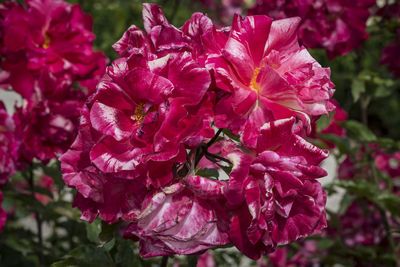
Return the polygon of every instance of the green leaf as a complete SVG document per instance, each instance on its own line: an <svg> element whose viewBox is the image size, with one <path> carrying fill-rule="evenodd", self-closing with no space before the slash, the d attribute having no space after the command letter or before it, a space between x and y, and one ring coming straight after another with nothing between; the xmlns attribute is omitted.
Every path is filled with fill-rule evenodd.
<svg viewBox="0 0 400 267"><path fill-rule="evenodd" d="M350 142L348 138L343 138L339 136L332 134L319 134L318 136L322 139L334 144L338 149L341 155L342 154L350 154L351 150L350 146Z"/></svg>
<svg viewBox="0 0 400 267"><path fill-rule="evenodd" d="M96 244L99 242L99 235L101 232L101 223L99 219L97 218L93 223L85 222L86 226L86 228L87 238L92 242Z"/></svg>
<svg viewBox="0 0 400 267"><path fill-rule="evenodd" d="M357 78L353 79L351 89L351 90L354 102L357 102L359 99L362 93L365 93L366 89L365 85L365 81Z"/></svg>
<svg viewBox="0 0 400 267"><path fill-rule="evenodd" d="M223 129L223 133L233 140L238 142L240 141L240 137L239 135L235 135L231 133L231 131L227 129Z"/></svg>
<svg viewBox="0 0 400 267"><path fill-rule="evenodd" d="M341 123L340 124L347 129L348 133L348 135L356 140L358 140L362 142L372 142L377 140L377 139L374 133L369 129L361 123L353 120L349 120Z"/></svg>
<svg viewBox="0 0 400 267"><path fill-rule="evenodd" d="M205 177L211 177L218 178L219 176L218 170L214 168L203 168L205 169L201 169L197 171L196 170L196 175L202 176Z"/></svg>
<svg viewBox="0 0 400 267"><path fill-rule="evenodd" d="M99 237L99 239L103 244L108 242L112 240L114 238L114 234L117 229L119 228L120 224L120 223L109 224L106 222L102 221L101 224L101 231L98 237Z"/></svg>
<svg viewBox="0 0 400 267"><path fill-rule="evenodd" d="M340 200L340 204L338 212L341 216L342 215L346 212L347 208L351 205L356 198L354 195L348 194L344 194L344 195L341 201Z"/></svg>
<svg viewBox="0 0 400 267"><path fill-rule="evenodd" d="M374 199L376 203L388 210L394 215L400 216L400 208L399 210L400 204L400 197L396 195L389 192L381 192L378 194L376 194Z"/></svg>
<svg viewBox="0 0 400 267"><path fill-rule="evenodd" d="M317 248L322 251L325 251L334 245L335 243L334 241L328 238L323 238L325 239L321 239L317 244Z"/></svg>
<svg viewBox="0 0 400 267"><path fill-rule="evenodd" d="M334 112L330 112L329 115L330 116L324 115L322 115L316 122L317 133L328 127L331 120L332 116Z"/></svg>

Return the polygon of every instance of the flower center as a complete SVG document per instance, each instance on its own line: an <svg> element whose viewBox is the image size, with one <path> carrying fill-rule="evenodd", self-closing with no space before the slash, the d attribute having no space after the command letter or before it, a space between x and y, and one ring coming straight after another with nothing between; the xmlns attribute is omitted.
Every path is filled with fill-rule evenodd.
<svg viewBox="0 0 400 267"><path fill-rule="evenodd" d="M260 91L260 89L256 82L257 80L258 75L261 69L262 68L258 67L254 70L254 73L250 83L250 88L257 91L258 94Z"/></svg>
<svg viewBox="0 0 400 267"><path fill-rule="evenodd" d="M50 41L51 41L50 37L46 34L44 34L44 43L42 45L43 48L45 49L49 48Z"/></svg>
<svg viewBox="0 0 400 267"><path fill-rule="evenodd" d="M144 119L146 115L146 113L144 111L144 103L140 103L135 109L134 113L131 117L133 120L134 118L137 124L141 124Z"/></svg>

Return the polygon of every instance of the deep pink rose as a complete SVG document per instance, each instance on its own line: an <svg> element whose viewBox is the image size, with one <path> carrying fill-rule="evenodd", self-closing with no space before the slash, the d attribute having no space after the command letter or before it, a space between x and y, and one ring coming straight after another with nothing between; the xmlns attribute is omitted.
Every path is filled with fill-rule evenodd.
<svg viewBox="0 0 400 267"><path fill-rule="evenodd" d="M201 252L212 247L224 245L230 242L227 231L229 223L221 218L219 213L225 213L221 202L217 199L211 199L194 194L180 183L175 183L160 190L150 191L143 204L142 210L134 220L125 233L125 237L136 238L140 239L140 254L144 257L149 257L165 255L186 254L193 254Z"/></svg>
<svg viewBox="0 0 400 267"><path fill-rule="evenodd" d="M103 173L93 165L90 159L90 150L102 135L92 128L90 124L89 111L85 108L82 113L78 136L69 150L60 157L62 174L64 182L69 186L77 189L78 192L74 200L73 205L79 208L82 212L81 218L91 222L99 215L102 220L109 222L116 222L120 218L140 208L146 191L145 187L138 181L126 179L126 172L122 172L114 175Z"/></svg>
<svg viewBox="0 0 400 267"><path fill-rule="evenodd" d="M329 101L334 91L332 82L330 80L330 70L321 67L311 56L304 47L300 47L297 40L297 27L300 20L295 18L274 21L266 16L250 16L243 18L235 15L228 39L225 34L217 30L212 38L208 33L207 38L208 43L215 43L214 47L210 47L206 62L206 67L215 72L216 86L221 89L215 109L216 116L215 121L216 126L222 128L228 128L236 132L244 131L242 141L250 147L254 147L254 141L258 134L257 130L266 122L300 115L304 124L309 127L309 117L323 114L335 108Z"/></svg>
<svg viewBox="0 0 400 267"><path fill-rule="evenodd" d="M234 164L230 178L229 185L225 193L228 201L233 207L237 206L238 208L233 217L230 230L230 238L237 248L250 258L257 259L263 254L271 253L277 245L284 245L304 237L320 232L326 225L325 210L326 196L319 182L314 179L327 175L325 171L317 165L328 156L327 151L322 150L307 142L292 131L295 120L291 118L267 123L261 130L256 149L256 154L251 161L237 152L232 153L227 156Z"/></svg>
<svg viewBox="0 0 400 267"><path fill-rule="evenodd" d="M160 169L172 169L173 164L184 161L186 152L184 148L185 143L189 146L197 145L202 139L212 137L214 133L211 126L213 94L206 94L211 82L209 72L193 59L197 58L189 52L191 43L190 38L178 29L168 23L157 5L144 5L143 13L144 19L144 24L147 34L132 26L114 46L117 52L123 57L113 62L102 81L98 86L98 90L89 100L90 121L93 128L103 134L104 138L94 145L90 153L91 162L103 172L112 173L123 171L134 171L144 164L148 169L146 184L157 187L167 184L172 178L172 172L161 172ZM151 36L157 34L166 37L155 39Z"/></svg>
<svg viewBox="0 0 400 267"><path fill-rule="evenodd" d="M298 16L303 19L299 28L299 40L308 48L325 48L330 59L349 53L352 50L357 48L369 37L365 30L366 28L366 22L370 14L368 8L372 7L377 2L374 0L357 0L353 1L339 0L258 0L253 8L249 9L248 14L254 15L259 14L267 15L278 19Z"/></svg>
<svg viewBox="0 0 400 267"><path fill-rule="evenodd" d="M20 4L16 4L9 8L4 16L3 27L3 38L2 53L6 57L0 67L9 73L8 81L16 92L20 93L25 98L30 101L38 82L46 75L57 82L57 87L52 90L64 90L63 86L58 88L58 84L67 85L72 85L74 81L84 81L101 78L105 65L105 56L100 52L94 52L92 47L95 36L92 32L92 18L88 15L83 13L79 5L72 5L63 1L51 0L27 0L26 7Z"/></svg>
<svg viewBox="0 0 400 267"><path fill-rule="evenodd" d="M9 116L3 102L0 101L0 186L5 184L10 176L15 172L17 165L18 152L19 142L15 132L16 128L13 120L11 116Z"/></svg>
<svg viewBox="0 0 400 267"><path fill-rule="evenodd" d="M41 101L27 105L25 104L21 107L17 107L13 116L17 126L18 133L21 137L22 144L19 151L19 156L21 161L29 163L35 157L46 163L50 160L56 158L70 147L77 134L81 109L84 104L83 99L83 94L78 91L74 91L72 96L65 98L63 102Z"/></svg>

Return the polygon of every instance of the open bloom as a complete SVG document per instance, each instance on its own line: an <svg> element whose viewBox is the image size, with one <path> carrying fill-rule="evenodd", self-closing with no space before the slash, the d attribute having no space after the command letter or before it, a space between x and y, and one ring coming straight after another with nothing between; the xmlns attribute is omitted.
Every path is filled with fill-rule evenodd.
<svg viewBox="0 0 400 267"><path fill-rule="evenodd" d="M317 233L326 226L325 210L326 196L319 182L314 179L327 175L325 171L317 166L329 153L312 145L297 135L293 133L294 118L267 123L262 127L256 149L256 155L250 160L236 152L227 156L234 162L234 167L230 176L229 186L225 193L229 204L238 208L233 217L230 228L230 238L237 248L250 258L257 259L263 254L272 252L274 247L292 242L302 237Z"/></svg>
<svg viewBox="0 0 400 267"><path fill-rule="evenodd" d="M20 135L23 145L19 148L20 160L30 162L33 156L47 163L51 159L56 158L70 147L77 134L81 109L83 105L83 94L75 90L76 95L68 96L63 102L49 101L40 101L32 105L28 104L21 107L17 107L13 116L16 123L18 135Z"/></svg>
<svg viewBox="0 0 400 267"><path fill-rule="evenodd" d="M215 27L205 15L196 13L180 28L170 25L158 6L147 4L143 7L144 32L132 25L113 47L121 57L108 67L105 75L83 109L78 135L71 147L61 158L63 177L66 185L78 189L73 204L82 211L82 218L92 222L97 216L110 223L121 219L129 224L124 236L139 241L140 254L145 257L180 254L194 254L232 242L249 257L254 258L271 251L278 245L285 244L317 232L325 226L325 194L316 179L326 174L318 165L327 155L326 151L317 148L300 137L303 124L308 125L309 116L316 116L333 109L329 99L333 91L328 70L321 67L297 42L295 31L298 19L273 22L264 16L241 19L237 16L231 30ZM215 134L213 126L230 129L234 134L243 133L241 140L220 128ZM227 136L237 141L227 141Z"/></svg>
<svg viewBox="0 0 400 267"><path fill-rule="evenodd" d="M207 41L217 43L219 47L211 49L207 57L206 67L215 71L216 84L222 91L215 109L216 116L215 121L216 126L222 128L228 128L236 132L244 131L242 140L246 145L253 147L258 134L257 130L266 122L296 116L301 116L305 125L309 124L309 116L321 115L335 108L329 101L334 91L332 83L329 78L330 70L321 67L311 56L304 47L299 46L296 35L300 19L294 18L274 21L266 16L250 16L243 18L235 16L227 39L225 33L217 31L214 37L209 34L205 37Z"/></svg>
<svg viewBox="0 0 400 267"><path fill-rule="evenodd" d="M95 36L92 32L92 18L88 15L83 13L79 5L72 5L63 1L51 0L28 0L25 7L19 4L11 6L5 14L2 27L3 32L2 53L5 57L0 67L8 73L8 81L15 91L19 93L25 98L30 100L37 86L38 80L43 79L43 75L49 76L58 81L56 86L53 90L61 91L76 81L86 81L92 79L95 71L104 71L105 64L104 55L100 52L94 52L92 47Z"/></svg>
<svg viewBox="0 0 400 267"><path fill-rule="evenodd" d="M352 50L357 48L369 37L365 30L366 28L366 22L370 14L368 8L376 4L376 0L357 0L353 1L337 0L258 0L254 7L250 9L248 13L253 15L258 14L264 14L278 19L296 16L302 17L302 22L299 29L299 37L302 43L308 48L322 48L326 49L328 56L332 58L346 54Z"/></svg>
<svg viewBox="0 0 400 267"><path fill-rule="evenodd" d="M92 147L102 135L91 127L89 113L85 107L82 112L78 135L70 149L60 157L62 171L64 182L69 186L77 189L77 194L75 197L73 205L79 208L82 212L81 218L91 222L99 215L102 220L109 222L116 222L120 218L136 209L139 209L145 193L145 187L138 181L126 179L126 175L123 173L111 175L102 172L93 165L90 159L90 152Z"/></svg>

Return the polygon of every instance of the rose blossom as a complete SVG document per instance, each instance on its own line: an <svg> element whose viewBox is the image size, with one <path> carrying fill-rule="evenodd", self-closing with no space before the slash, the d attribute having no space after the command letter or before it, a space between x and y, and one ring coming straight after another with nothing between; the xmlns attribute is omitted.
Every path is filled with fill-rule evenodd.
<svg viewBox="0 0 400 267"><path fill-rule="evenodd" d="M299 47L295 34L297 19L273 22L267 17L247 17L242 21L237 16L231 30L216 28L204 14L196 13L180 28L171 25L156 5L145 4L143 8L144 32L132 25L113 47L120 57L109 66L95 93L89 98L82 112L78 135L71 147L61 158L63 178L67 185L77 190L73 205L82 211L82 218L91 222L98 216L104 221L112 223L120 219L129 224L124 236L139 241L140 254L145 257L180 254L194 254L232 242L249 257L257 258L279 246L320 231L326 224L324 207L326 199L324 192L316 179L327 174L317 165L327 156L327 152L314 146L301 137L304 133L303 126L309 127L309 116L317 116L332 109L329 99L333 92L328 70L322 68L304 49ZM246 45L251 46L247 57L253 61L243 67L238 52ZM253 82L243 80L233 68L249 71L255 77ZM220 128L227 127L236 134L247 128L240 140ZM228 69L216 68L217 63ZM264 31L270 34L260 37Z"/></svg>
<svg viewBox="0 0 400 267"><path fill-rule="evenodd" d="M295 120L291 119L279 120L265 124L261 129L256 148L256 155L249 159L250 155L245 156L241 153L234 152L226 157L235 163L230 178L229 185L225 193L230 205L238 208L233 217L230 229L230 238L237 248L250 258L257 259L263 254L272 252L274 247L292 242L300 238L317 233L326 226L325 210L326 196L319 182L314 179L327 175L325 171L318 167L319 163L328 156L327 152L312 145L293 132Z"/></svg>
<svg viewBox="0 0 400 267"><path fill-rule="evenodd" d="M46 163L51 159L56 158L63 153L69 148L76 136L79 123L79 119L81 108L83 104L83 93L78 91L73 91L71 95L62 102L50 101L43 100L36 103L32 102L29 104L25 103L22 107L17 107L13 116L17 127L18 134L21 135L22 144L19 151L21 163L30 163L33 157L35 157Z"/></svg>
<svg viewBox="0 0 400 267"><path fill-rule="evenodd" d="M216 86L221 89L215 111L215 123L217 127L230 129L237 133L244 130L242 141L248 146L253 147L258 134L257 130L266 122L296 116L302 117L304 124L309 125L309 116L315 116L323 114L335 108L329 101L334 91L332 83L329 78L330 74L329 69L322 68L311 56L304 47L299 47L297 39L297 27L300 21L298 18L294 18L274 21L266 16L250 16L243 18L235 15L228 38L224 32L217 31L214 35L209 34L204 37L210 50L205 65L215 72Z"/></svg>
<svg viewBox="0 0 400 267"><path fill-rule="evenodd" d="M74 81L79 81L86 85L96 74L99 79L104 70L106 62L104 55L100 52L94 52L92 47L95 36L92 32L92 18L88 15L83 13L79 5L72 5L63 1L51 0L28 0L25 7L19 3L10 7L5 14L2 26L3 34L2 53L5 57L1 64L1 68L8 72L7 82L26 99L31 100L33 94L37 87L37 83L44 79L43 75L47 76L58 81L52 91L62 91L72 85ZM7 1L4 6L11 6Z"/></svg>
<svg viewBox="0 0 400 267"><path fill-rule="evenodd" d="M357 48L369 37L365 30L366 28L366 22L370 14L368 8L376 4L376 0L356 0L352 1L338 0L258 0L253 8L249 9L248 13L252 15L259 14L264 14L276 18L284 18L298 16L303 18L299 30L299 37L302 43L308 48L322 48L326 49L329 59L346 54L352 50Z"/></svg>

